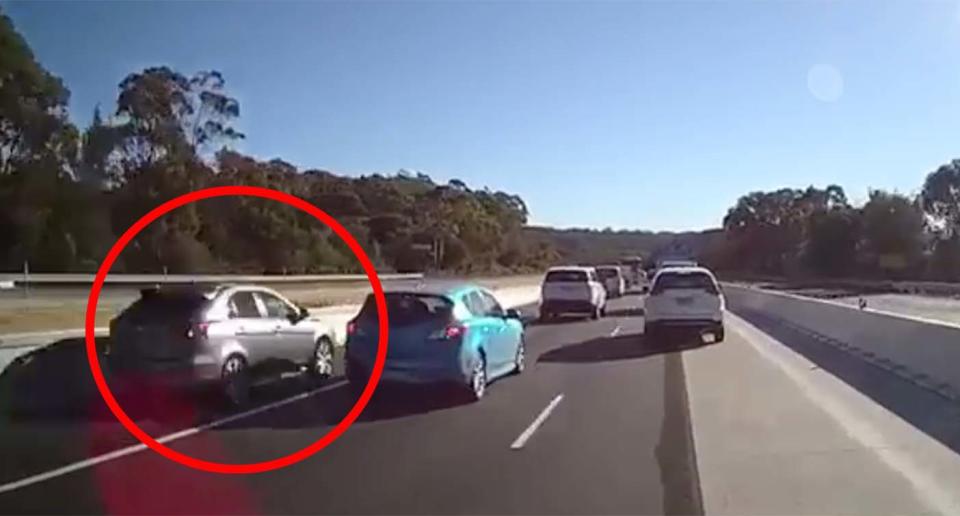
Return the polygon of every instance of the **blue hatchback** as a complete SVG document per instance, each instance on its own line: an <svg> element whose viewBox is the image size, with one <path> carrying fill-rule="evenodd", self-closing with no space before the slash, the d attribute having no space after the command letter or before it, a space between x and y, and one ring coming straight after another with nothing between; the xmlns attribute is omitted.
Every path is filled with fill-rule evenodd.
<svg viewBox="0 0 960 516"><path fill-rule="evenodd" d="M388 290L385 294L389 320L389 334L388 353L381 381L422 384L429 383L454 383L463 387L475 401L484 395L488 381L507 374L523 372L524 366L524 328L517 310L504 310L492 294L477 285L431 285L399 290ZM370 294L357 317L348 323L345 359L347 379L361 389L367 382L377 351L377 312L374 299Z"/></svg>

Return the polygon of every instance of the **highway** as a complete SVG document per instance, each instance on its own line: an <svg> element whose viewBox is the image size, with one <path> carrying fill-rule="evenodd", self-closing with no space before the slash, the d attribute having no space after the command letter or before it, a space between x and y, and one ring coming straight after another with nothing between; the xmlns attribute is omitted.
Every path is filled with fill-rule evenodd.
<svg viewBox="0 0 960 516"><path fill-rule="evenodd" d="M326 451L286 470L250 477L226 477L190 471L150 452L138 453L0 495L0 506L10 512L125 512L186 513L208 512L331 513L700 513L700 505L680 356L642 345L638 297L615 301L611 311L622 314L597 321L575 321L531 327L527 337L532 366L522 375L494 382L487 397L478 404L462 404L455 393L393 387L382 389L358 423ZM23 420L0 428L0 483L6 483L131 444L123 429L114 424L86 386L69 407L50 408L52 421ZM314 440L340 419L354 401L340 379L331 381L332 388L313 397L175 442L173 448L211 460L242 462L266 460L291 452ZM155 399L146 426L155 437L221 416L202 407L205 400ZM563 399L520 449L510 447L556 397ZM278 400L291 392L280 384L261 397Z"/></svg>
<svg viewBox="0 0 960 516"><path fill-rule="evenodd" d="M839 380L791 349L796 338L772 327L759 328L729 313L727 340L719 344L645 342L642 332L643 298L633 295L611 302L608 317L595 321L571 319L527 328L528 370L495 382L481 402L468 404L448 389L381 387L360 420L329 448L293 467L254 476L226 476L191 471L137 445L106 409L93 390L79 339L62 340L36 359L16 383L0 376L0 401L24 401L29 412L0 421L0 513L303 514L824 514L934 514L956 510L949 488L959 476L956 455ZM257 390L254 412L217 426L224 417L235 416L202 396L182 396L155 387L120 398L126 409L152 436L159 437L215 422L168 443L176 450L209 460L238 463L273 459L309 444L340 420L355 400L338 375L309 393L296 377ZM890 377L871 377L872 386L896 391L902 403L920 398ZM936 467L939 477L931 478L918 464Z"/></svg>

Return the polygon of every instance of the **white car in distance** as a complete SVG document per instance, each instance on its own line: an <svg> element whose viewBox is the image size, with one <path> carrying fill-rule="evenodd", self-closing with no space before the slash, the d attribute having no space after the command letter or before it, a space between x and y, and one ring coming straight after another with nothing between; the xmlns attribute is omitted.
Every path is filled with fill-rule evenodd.
<svg viewBox="0 0 960 516"><path fill-rule="evenodd" d="M698 331L702 337L712 335L713 342L720 342L724 340L723 314L725 307L725 301L715 276L708 269L701 267L667 267L659 270L654 277L650 291L644 303L644 333L647 341L661 339L666 331L673 329L692 329Z"/></svg>
<svg viewBox="0 0 960 516"><path fill-rule="evenodd" d="M621 267L617 265L606 265L596 267L597 274L602 283L605 288L608 298L615 298L622 297L626 289L625 280Z"/></svg>
<svg viewBox="0 0 960 516"><path fill-rule="evenodd" d="M541 290L540 318L546 322L556 316L572 313L585 314L596 320L605 315L607 297L606 290L599 280L596 270L592 267L572 266L550 268L545 275Z"/></svg>

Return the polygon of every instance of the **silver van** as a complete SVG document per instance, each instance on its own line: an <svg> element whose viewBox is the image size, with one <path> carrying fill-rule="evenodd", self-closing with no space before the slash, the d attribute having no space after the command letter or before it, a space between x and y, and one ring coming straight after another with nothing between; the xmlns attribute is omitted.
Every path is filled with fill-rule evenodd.
<svg viewBox="0 0 960 516"><path fill-rule="evenodd" d="M110 322L110 341L108 349L108 363L112 372L123 378L156 380L165 384L184 386L214 385L220 388L231 403L239 405L248 401L250 385L264 376L290 371L305 371L318 379L328 378L333 372L333 334L330 328L310 319L308 311L268 288L256 286L221 285L213 287L164 287L141 290L141 297Z"/></svg>

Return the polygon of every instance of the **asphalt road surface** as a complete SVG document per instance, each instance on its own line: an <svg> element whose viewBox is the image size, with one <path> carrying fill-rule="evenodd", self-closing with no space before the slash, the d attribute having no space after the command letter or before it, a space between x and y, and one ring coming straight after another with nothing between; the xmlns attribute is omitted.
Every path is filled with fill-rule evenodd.
<svg viewBox="0 0 960 516"><path fill-rule="evenodd" d="M27 407L0 424L0 482L9 490L0 494L0 513L290 513L435 514L442 513L527 514L700 513L701 506L680 353L643 342L641 297L631 296L611 302L609 316L598 321L572 320L527 328L528 368L522 375L497 380L480 403L466 403L454 392L443 389L381 387L360 420L327 449L301 463L282 470L251 476L216 475L187 469L147 450L129 453L134 440L111 418L86 380L81 343L62 342L53 352L62 354L15 382L3 382L0 394L7 402L27 400ZM290 453L314 441L341 419L355 400L341 378L334 378L316 394L170 443L173 449L205 459L233 463L269 460ZM156 390L120 399L132 415L154 438L226 416L213 400ZM302 379L293 378L259 390L256 400L261 404L282 400L303 389ZM118 450L129 454L88 467L80 461ZM56 374L59 379L43 389L29 389L31 380ZM25 478L36 482L11 489L10 483ZM82 466L70 473L56 470L72 464Z"/></svg>

